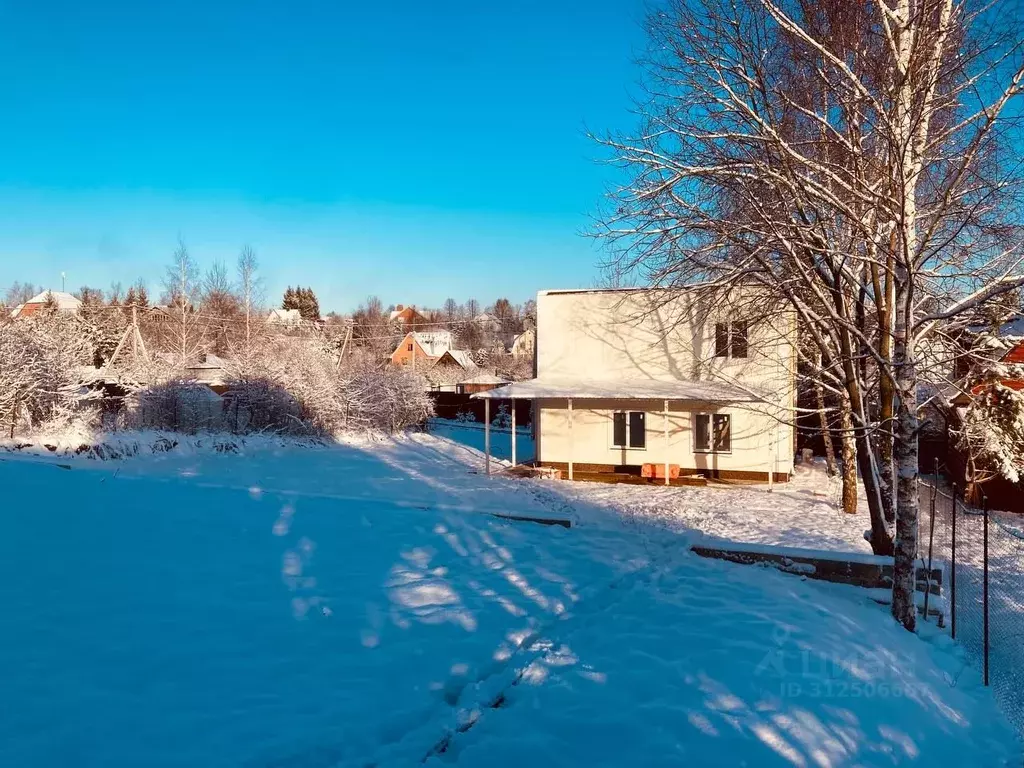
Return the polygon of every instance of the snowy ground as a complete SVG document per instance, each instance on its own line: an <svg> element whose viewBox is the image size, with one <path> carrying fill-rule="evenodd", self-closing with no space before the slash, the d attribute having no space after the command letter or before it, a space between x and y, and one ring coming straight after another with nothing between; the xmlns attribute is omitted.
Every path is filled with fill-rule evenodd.
<svg viewBox="0 0 1024 768"><path fill-rule="evenodd" d="M1019 765L1019 746L976 677L943 635L907 635L861 592L690 556L675 529L614 512L591 486L483 476L477 452L432 435L318 448L250 443L239 456L193 450L112 462L61 459L67 469L15 456L0 457L0 487L4 487L4 536L0 538L0 599L7 620L0 626L0 766L325 766L339 765L748 765ZM500 513L573 518L573 529L502 520Z"/></svg>
<svg viewBox="0 0 1024 768"><path fill-rule="evenodd" d="M485 444L485 429L483 424L475 422L461 422L444 419L430 419L428 426L429 433L473 448L482 452ZM511 459L511 428L491 428L491 450L492 456L505 460ZM531 428L519 426L516 431L517 462L525 462L534 459L534 445Z"/></svg>
<svg viewBox="0 0 1024 768"><path fill-rule="evenodd" d="M557 484L557 491L576 505L581 503L615 510L639 523L659 526L677 532L698 532L744 542L871 553L863 534L869 527L866 499L860 499L861 515L846 515L837 510L840 487L839 478L827 478L822 462L810 465L797 465L792 482L776 484L770 492L766 485L747 485L667 488L663 487L590 483ZM482 425L434 420L430 432L482 452L484 440ZM510 432L492 431L492 454L503 459L510 457ZM533 444L528 430L517 435L517 458L525 460L533 456ZM467 460L474 460L467 452Z"/></svg>

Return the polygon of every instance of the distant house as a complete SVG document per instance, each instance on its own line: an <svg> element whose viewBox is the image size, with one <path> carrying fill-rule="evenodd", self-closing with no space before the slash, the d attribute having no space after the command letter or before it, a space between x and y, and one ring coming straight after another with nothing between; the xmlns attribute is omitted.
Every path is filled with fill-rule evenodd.
<svg viewBox="0 0 1024 768"><path fill-rule="evenodd" d="M460 382L456 384L455 391L460 394L473 394L488 391L511 383L509 380L492 374L485 373L473 377Z"/></svg>
<svg viewBox="0 0 1024 768"><path fill-rule="evenodd" d="M271 309L264 321L269 325L297 326L301 324L302 320L301 314L298 309Z"/></svg>
<svg viewBox="0 0 1024 768"><path fill-rule="evenodd" d="M966 410L976 398L991 396L997 383L1005 388L1019 391L1024 390L1024 376L1016 375L1024 364L1024 315L1018 315L994 329L980 326L968 330L967 340L968 354L958 360L960 371L964 372L960 382L960 391L950 396L947 422L943 425L947 434L960 428ZM982 482L983 493L992 507L1017 512L1024 512L1024 480L1014 484L1001 475ZM965 488L971 483L969 458L951 439L946 464L953 477ZM976 374L987 368L1001 374L980 383Z"/></svg>
<svg viewBox="0 0 1024 768"><path fill-rule="evenodd" d="M435 367L452 366L457 367L466 373L476 371L478 367L467 352L462 350L453 350L449 349L435 362Z"/></svg>
<svg viewBox="0 0 1024 768"><path fill-rule="evenodd" d="M514 338L511 348L511 352L514 356L530 358L534 357L536 342L536 331L533 329L528 329Z"/></svg>
<svg viewBox="0 0 1024 768"><path fill-rule="evenodd" d="M429 322L426 317L421 314L412 306L405 306L399 303L389 316L389 320L393 323L398 323L406 330L415 330L424 328Z"/></svg>
<svg viewBox="0 0 1024 768"><path fill-rule="evenodd" d="M15 307L11 314L12 318L29 317L45 308L49 299L55 303L57 311L74 314L79 312L82 302L70 293L58 291L43 291L26 302Z"/></svg>
<svg viewBox="0 0 1024 768"><path fill-rule="evenodd" d="M655 289L615 289L542 291L537 298L536 378L474 394L485 401L532 400L534 415L536 463L565 472L570 479L676 482L703 482L709 479L788 481L794 468L794 438L796 321L792 314L764 307L754 286L726 294L706 288L668 292Z"/></svg>
<svg viewBox="0 0 1024 768"><path fill-rule="evenodd" d="M437 392L455 392L457 384L465 379L475 375L479 372L479 368L470 356L468 352L460 350L448 350L432 365L426 373L427 379L431 386L431 390Z"/></svg>
<svg viewBox="0 0 1024 768"><path fill-rule="evenodd" d="M405 335L394 351L391 357L391 362L396 365L426 366L436 363L444 354L453 348L453 338L450 331L435 331L423 332L411 331Z"/></svg>
<svg viewBox="0 0 1024 768"><path fill-rule="evenodd" d="M497 334L501 332L502 328L502 322L495 316L486 312L482 312L474 317L473 321L482 332L493 334Z"/></svg>
<svg viewBox="0 0 1024 768"><path fill-rule="evenodd" d="M227 391L229 375L227 369L227 364L225 360L213 354L206 354L201 361L186 366L186 373L199 384L204 384L219 395Z"/></svg>

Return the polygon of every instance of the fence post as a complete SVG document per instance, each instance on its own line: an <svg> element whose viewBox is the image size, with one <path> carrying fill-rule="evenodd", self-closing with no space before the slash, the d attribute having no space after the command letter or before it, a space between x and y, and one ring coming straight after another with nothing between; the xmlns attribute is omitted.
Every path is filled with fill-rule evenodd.
<svg viewBox="0 0 1024 768"><path fill-rule="evenodd" d="M956 598L956 553L957 531L957 484L954 482L951 489L952 493L952 530L950 578L951 590L951 636L954 640L956 636L957 603Z"/></svg>
<svg viewBox="0 0 1024 768"><path fill-rule="evenodd" d="M983 621L984 685L989 686L989 648L990 644L989 629L989 557L988 553L989 533L989 515L987 497L983 499Z"/></svg>
<svg viewBox="0 0 1024 768"><path fill-rule="evenodd" d="M936 496L936 488L933 483L930 502L930 524L926 584L926 590L924 598L924 620L928 622L929 597L931 589L934 532L935 522Z"/></svg>

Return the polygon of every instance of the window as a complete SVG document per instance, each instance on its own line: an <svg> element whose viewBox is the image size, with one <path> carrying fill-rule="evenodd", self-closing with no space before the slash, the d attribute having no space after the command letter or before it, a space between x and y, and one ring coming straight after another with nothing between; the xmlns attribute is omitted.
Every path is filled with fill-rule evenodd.
<svg viewBox="0 0 1024 768"><path fill-rule="evenodd" d="M746 358L748 354L748 323L744 321L734 321L729 323L716 323L715 330L715 356L723 358Z"/></svg>
<svg viewBox="0 0 1024 768"><path fill-rule="evenodd" d="M746 358L748 349L748 325L746 321L732 322L730 335L731 347L731 357L736 358Z"/></svg>
<svg viewBox="0 0 1024 768"><path fill-rule="evenodd" d="M645 412L614 412L613 417L613 447L644 449L646 445Z"/></svg>
<svg viewBox="0 0 1024 768"><path fill-rule="evenodd" d="M729 335L727 323L717 323L715 337L715 353L716 357L729 357Z"/></svg>
<svg viewBox="0 0 1024 768"><path fill-rule="evenodd" d="M410 342L407 346L407 351L412 352L414 349L414 345L411 343Z"/></svg>
<svg viewBox="0 0 1024 768"><path fill-rule="evenodd" d="M731 416L727 414L694 414L694 445L696 451L705 452L727 453L731 451Z"/></svg>

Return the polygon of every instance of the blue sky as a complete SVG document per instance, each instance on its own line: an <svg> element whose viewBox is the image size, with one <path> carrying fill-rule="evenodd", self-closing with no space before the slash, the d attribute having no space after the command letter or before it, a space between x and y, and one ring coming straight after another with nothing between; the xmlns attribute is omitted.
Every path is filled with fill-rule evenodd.
<svg viewBox="0 0 1024 768"><path fill-rule="evenodd" d="M311 284L326 309L348 310L369 293L391 302L439 305L446 297L525 300L540 288L588 286L596 282L601 251L581 234L613 174L583 132L629 126L629 96L638 77L633 58L642 46L643 0L555 0L508 3L396 0L385 3L237 0L162 3L104 0L89 2L0 0L0 287L18 280L59 287L61 270L68 273L68 288L145 278L154 290L180 233L202 267L219 258L231 262L244 242L256 247L272 298L289 283Z"/></svg>

